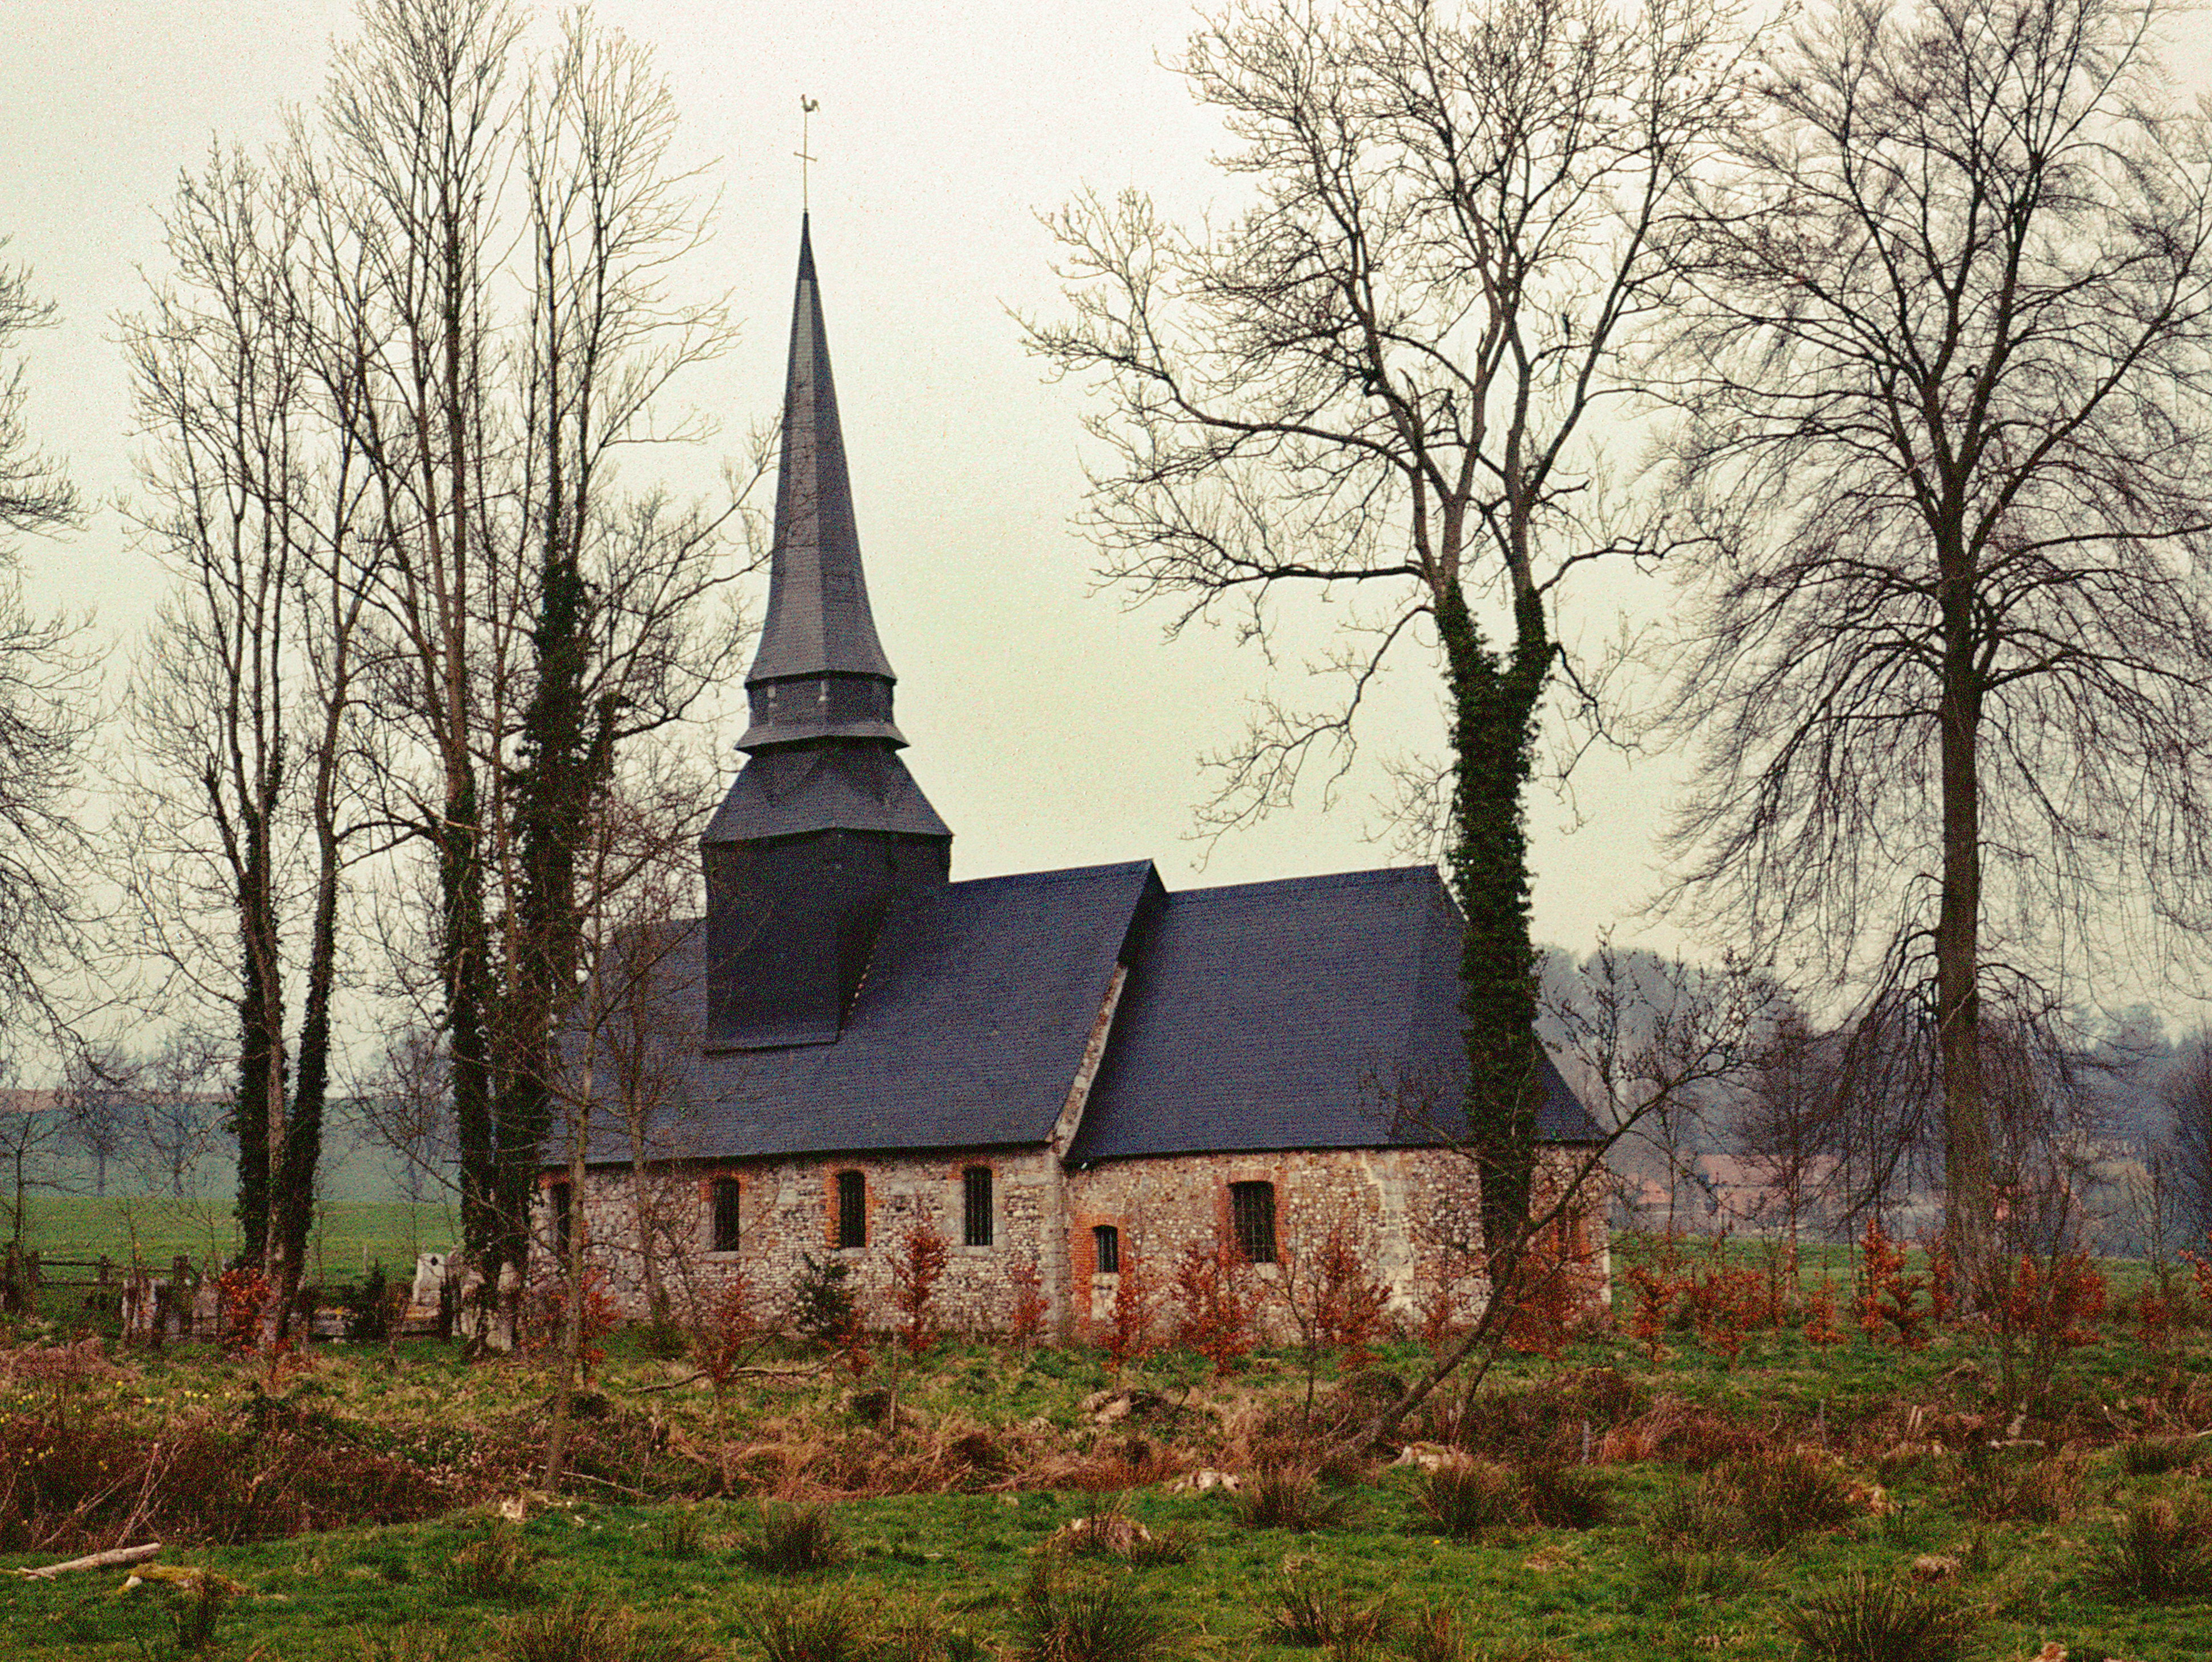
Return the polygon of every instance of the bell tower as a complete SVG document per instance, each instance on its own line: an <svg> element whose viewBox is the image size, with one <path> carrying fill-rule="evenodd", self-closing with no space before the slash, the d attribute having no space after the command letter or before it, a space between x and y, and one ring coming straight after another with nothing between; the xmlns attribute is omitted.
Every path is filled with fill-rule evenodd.
<svg viewBox="0 0 2212 1662"><path fill-rule="evenodd" d="M907 743L892 720L894 676L878 642L867 597L808 223L804 217L784 405L768 614L747 683L751 721L738 746L749 757L701 839L708 893L708 1045L726 1050L834 1043L865 971L884 912L896 896L947 881L951 836L896 754Z"/></svg>

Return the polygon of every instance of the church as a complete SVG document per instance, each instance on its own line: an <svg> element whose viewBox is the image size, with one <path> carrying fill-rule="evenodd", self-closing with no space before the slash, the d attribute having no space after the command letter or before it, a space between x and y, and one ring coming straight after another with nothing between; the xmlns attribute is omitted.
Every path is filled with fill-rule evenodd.
<svg viewBox="0 0 2212 1662"><path fill-rule="evenodd" d="M1457 976L1462 920L1437 871L1423 866L1170 892L1148 861L953 881L952 835L902 758L891 670L870 611L811 239L803 221L781 433L769 609L749 676L745 761L702 837L707 912L634 943L652 1026L650 1066L593 1066L594 1116L580 1208L564 1167L543 1172L539 1242L563 1243L581 1215L592 1255L627 1308L641 1312L651 1282L696 1302L738 1281L765 1310L784 1304L808 1263L844 1263L866 1318L888 1325L893 1258L916 1229L933 1230L948 1251L933 1311L951 1327L987 1332L1034 1323L1047 1338L1087 1340L1109 1323L1124 1276L1164 1287L1188 1248L1228 1242L1262 1282L1294 1277L1331 1231L1348 1232L1400 1316L1482 1296L1475 1170L1449 1135L1466 1076ZM1601 1133L1547 1056L1539 1126L1540 1189L1589 1158ZM1582 1263L1602 1262L1602 1198L1564 1218L1559 1245ZM641 1078L654 1081L651 1115L617 1100Z"/></svg>

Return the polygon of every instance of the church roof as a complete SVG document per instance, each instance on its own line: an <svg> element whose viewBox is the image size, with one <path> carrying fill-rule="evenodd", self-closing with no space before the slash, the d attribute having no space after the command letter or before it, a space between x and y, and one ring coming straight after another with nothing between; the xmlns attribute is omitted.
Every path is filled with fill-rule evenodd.
<svg viewBox="0 0 2212 1662"><path fill-rule="evenodd" d="M1433 868L1382 870L1168 893L1149 861L968 880L900 898L887 915L866 978L835 1044L720 1053L700 1046L695 1008L703 981L703 927L679 923L658 974L684 1099L668 1128L680 1155L712 1159L1042 1144L1050 1139L1118 962L1130 968L1100 1071L1069 1158L1078 1162L1158 1154L1438 1142L1446 1139L1466 1066L1458 1032L1457 912ZM1540 1140L1594 1141L1601 1134L1547 1058ZM602 1132L593 1158L626 1158L615 1135Z"/></svg>
<svg viewBox="0 0 2212 1662"><path fill-rule="evenodd" d="M887 912L867 973L835 1044L719 1053L699 1047L696 1017L671 1043L684 1054L684 1101L672 1129L681 1154L709 1159L1046 1142L1080 1064L1097 1015L1147 894L1160 891L1150 862L1139 862L969 880L902 897ZM664 995L688 1011L702 1000L704 927L685 923L659 971ZM605 1133L594 1157L619 1157Z"/></svg>
<svg viewBox="0 0 2212 1662"><path fill-rule="evenodd" d="M1460 914L1432 867L1374 870L1188 891L1169 896L1128 983L1110 1044L1070 1157L1077 1161L1198 1152L1354 1147L1446 1141L1462 1118L1466 1062L1459 1004ZM1540 1141L1595 1141L1601 1135L1548 1057L1543 1056Z"/></svg>

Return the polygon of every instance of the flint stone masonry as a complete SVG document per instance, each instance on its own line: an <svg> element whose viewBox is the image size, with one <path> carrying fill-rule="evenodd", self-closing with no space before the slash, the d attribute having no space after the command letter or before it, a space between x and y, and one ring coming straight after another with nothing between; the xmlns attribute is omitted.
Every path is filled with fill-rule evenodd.
<svg viewBox="0 0 2212 1662"><path fill-rule="evenodd" d="M1341 1221L1361 1245L1362 1262L1389 1291L1392 1319L1410 1325L1439 1287L1449 1287L1456 1310L1471 1315L1487 1292L1477 1254L1478 1190L1471 1160L1450 1148L1404 1148L1171 1156L1066 1168L1049 1148L1000 1148L914 1155L698 1163L656 1169L660 1279L680 1310L711 1308L741 1272L757 1313L770 1319L784 1312L807 1259L851 1264L850 1285L870 1327L892 1325L892 1263L910 1230L927 1224L948 1245L948 1262L932 1311L949 1330L988 1335L1011 1328L1019 1289L1009 1272L1018 1263L1036 1264L1048 1304L1043 1334L1062 1341L1092 1342L1109 1325L1119 1275L1097 1269L1093 1232L1103 1224L1119 1230L1122 1270L1141 1264L1161 1292L1164 1322L1175 1262L1189 1248L1233 1238L1230 1185L1256 1181L1273 1185L1278 1262L1255 1267L1261 1283L1277 1283ZM647 1314L633 1178L628 1169L601 1167L588 1173L582 1214L589 1257L629 1314ZM993 1173L992 1245L963 1245L964 1173L979 1166ZM857 1171L864 1181L866 1246L838 1247L838 1175ZM732 1177L739 1183L741 1235L736 1253L711 1251L715 1182ZM1568 1151L1547 1149L1540 1158L1553 1180L1571 1166ZM1278 1301L1263 1300L1273 1337L1289 1336ZM551 1206L542 1199L538 1219L540 1246L551 1243Z"/></svg>

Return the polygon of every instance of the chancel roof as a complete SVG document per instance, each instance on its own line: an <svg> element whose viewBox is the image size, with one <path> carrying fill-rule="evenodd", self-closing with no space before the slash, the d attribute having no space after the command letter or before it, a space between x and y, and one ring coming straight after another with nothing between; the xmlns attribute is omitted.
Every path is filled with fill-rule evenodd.
<svg viewBox="0 0 2212 1662"><path fill-rule="evenodd" d="M1043 1144L1052 1136L1118 964L1128 971L1098 1075L1068 1156L1074 1162L1197 1152L1382 1146L1449 1141L1465 1075L1458 1007L1458 914L1433 868L1374 871L1167 893L1149 861L956 882L895 903L840 1037L833 1044L718 1053L700 1044L696 1018L705 931L694 922L675 925L657 975L683 1101L662 1120L674 1154L710 1159ZM1595 1141L1601 1133L1546 1057L1540 1141ZM626 1158L611 1135L595 1138L594 1159Z"/></svg>

